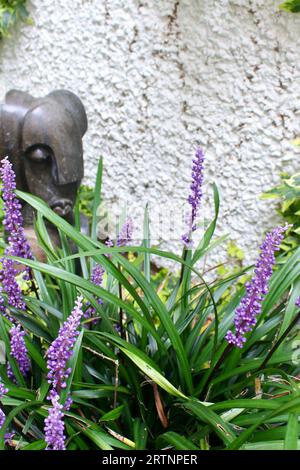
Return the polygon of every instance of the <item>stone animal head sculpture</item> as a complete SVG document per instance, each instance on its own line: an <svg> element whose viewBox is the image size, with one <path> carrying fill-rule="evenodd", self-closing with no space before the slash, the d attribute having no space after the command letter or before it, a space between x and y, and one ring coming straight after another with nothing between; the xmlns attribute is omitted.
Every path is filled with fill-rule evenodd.
<svg viewBox="0 0 300 470"><path fill-rule="evenodd" d="M17 179L17 187L40 197L57 213L71 222L76 193L83 176L83 159L82 138L87 129L87 117L82 103L78 97L71 92L64 90L53 91L44 98L35 98L29 94L21 91L11 90L6 95L5 100L0 109L0 158L8 156L13 165ZM24 212L25 225L29 225L32 221L32 215L30 209L25 207Z"/></svg>

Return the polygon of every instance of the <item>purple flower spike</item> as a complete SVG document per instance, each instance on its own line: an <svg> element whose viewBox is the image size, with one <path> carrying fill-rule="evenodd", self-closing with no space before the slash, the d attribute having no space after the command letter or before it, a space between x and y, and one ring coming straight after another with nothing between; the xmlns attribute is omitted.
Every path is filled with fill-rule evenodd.
<svg viewBox="0 0 300 470"><path fill-rule="evenodd" d="M4 385L0 379L0 398L2 398L8 391L8 390Z"/></svg>
<svg viewBox="0 0 300 470"><path fill-rule="evenodd" d="M33 259L28 243L26 239L23 227L23 218L21 212L21 205L15 194L16 184L15 180L16 178L12 166L7 157L1 161L0 172L3 184L2 192L2 196L4 203L4 216L3 225L8 234L8 245L5 251L5 255L22 257L26 259ZM0 281L8 298L8 304L18 309L25 310L25 304L22 298L22 292L16 280L18 273L15 261L5 257L1 259L2 265L0 272ZM27 277L29 272L29 267L26 271Z"/></svg>
<svg viewBox="0 0 300 470"><path fill-rule="evenodd" d="M10 341L11 351L11 355L16 361L19 367L20 371L23 376L26 376L30 368L30 361L28 356L24 338L25 333L22 329L20 324L14 326L10 329L10 333L11 337ZM9 363L7 371L8 375L11 379L15 380L14 375L11 369Z"/></svg>
<svg viewBox="0 0 300 470"><path fill-rule="evenodd" d="M3 290L7 295L8 304L13 307L20 310L26 310L26 306L23 300L21 289L15 277L19 274L18 268L20 265L6 256L17 256L26 259L33 259L29 245L26 238L23 226L23 219L21 211L21 205L15 194L16 186L16 178L12 166L7 157L1 161L0 169L0 173L3 183L2 196L4 203L4 217L3 224L5 229L8 234L8 245L5 250L5 257L1 258L2 266L0 272L0 280ZM30 362L28 357L24 339L25 332L22 330L20 325L15 325L12 318L6 313L1 290L0 295L0 312L11 320L13 325L10 331L11 354L16 360L19 366L21 372L25 377L30 368ZM15 380L13 373L8 365L8 374L11 379ZM29 278L30 268L25 268L25 279Z"/></svg>
<svg viewBox="0 0 300 470"><path fill-rule="evenodd" d="M8 391L8 390L0 380L0 400ZM0 407L0 429L1 429L5 421L5 415L2 409Z"/></svg>
<svg viewBox="0 0 300 470"><path fill-rule="evenodd" d="M4 423L6 418L4 413L2 409L0 407L0 429L1 429Z"/></svg>
<svg viewBox="0 0 300 470"><path fill-rule="evenodd" d="M44 429L45 433L45 440L47 444L46 450L66 450L65 444L64 425L63 417L64 419L63 406L59 402L59 395L57 394L52 396L51 401L53 406L49 409L47 418L45 420L45 425Z"/></svg>
<svg viewBox="0 0 300 470"><path fill-rule="evenodd" d="M5 214L3 222L5 229L9 235L8 240L9 246L6 254L21 257L25 259L33 259L30 247L26 238L23 226L23 219L21 211L21 205L15 194L16 186L16 177L11 164L7 157L1 161L0 172L3 184L2 196L4 203L3 209ZM27 273L29 268L26 267Z"/></svg>
<svg viewBox="0 0 300 470"><path fill-rule="evenodd" d="M103 276L105 271L103 267L99 264L97 264L93 269L91 277L91 281L97 286L101 286L101 285L103 281Z"/></svg>
<svg viewBox="0 0 300 470"><path fill-rule="evenodd" d="M117 239L117 246L125 246L129 243L131 242L134 228L132 219L129 216L121 228L119 235Z"/></svg>
<svg viewBox="0 0 300 470"><path fill-rule="evenodd" d="M91 278L92 283L96 285L97 286L101 286L103 281L103 276L105 272L104 268L99 264L98 264L93 268ZM89 319L93 317L97 312L95 308L88 302L87 304L88 308L86 310L84 314L84 319ZM100 298L98 298L97 301L99 305L103 304L103 300ZM92 321L96 323L97 320Z"/></svg>
<svg viewBox="0 0 300 470"><path fill-rule="evenodd" d="M47 367L49 371L47 376L48 381L57 392L59 394L61 390L66 387L66 381L71 372L71 368L67 368L67 364L72 355L76 339L79 334L78 328L79 328L81 317L83 316L82 305L82 297L78 297L75 303L75 308L60 329L57 337L50 346L47 353Z"/></svg>
<svg viewBox="0 0 300 470"><path fill-rule="evenodd" d="M6 312L5 304L4 299L2 295L3 290L1 286L0 287L0 314L1 314L6 317L8 317L7 313Z"/></svg>
<svg viewBox="0 0 300 470"><path fill-rule="evenodd" d="M26 308L25 304L23 300L22 293L21 289L16 279L18 272L15 267L15 263L12 259L4 258L2 260L2 268L0 271L0 281L3 287L3 289L7 295L9 305L16 308L16 309L25 310ZM8 250L6 250L6 254L8 254Z"/></svg>
<svg viewBox="0 0 300 470"><path fill-rule="evenodd" d="M277 227L267 234L265 239L260 248L261 252L255 267L254 276L250 282L246 284L246 294L241 301L240 305L236 310L234 323L235 325L235 333L228 331L225 337L230 344L242 348L246 340L245 334L253 329L257 321L256 317L260 314L263 300L268 291L268 282L272 274L275 261L275 252L279 250L279 247L284 237L284 233L287 229L288 225L281 227Z"/></svg>
<svg viewBox="0 0 300 470"><path fill-rule="evenodd" d="M116 246L125 246L129 244L132 240L132 238L134 227L132 218L128 217L125 222L122 226L116 241ZM109 247L114 247L114 241L109 238L105 241L105 245ZM108 254L107 256L109 257L112 255Z"/></svg>
<svg viewBox="0 0 300 470"><path fill-rule="evenodd" d="M187 221L188 225L188 229L186 233L181 237L186 247L191 247L192 244L191 235L192 232L196 231L196 220L202 196L203 175L203 171L204 153L201 148L197 148L192 168L192 183L190 187L191 192L188 198L188 202L191 207L191 213Z"/></svg>
<svg viewBox="0 0 300 470"><path fill-rule="evenodd" d="M300 308L300 297L296 300L295 305Z"/></svg>
<svg viewBox="0 0 300 470"><path fill-rule="evenodd" d="M66 366L73 353L73 349L79 332L78 330L83 313L82 308L82 298L80 295L75 302L75 307L68 318L59 330L58 337L53 341L48 350L47 354L48 358L47 363L48 373L47 377L49 382L52 386L48 398L52 403L52 407L49 409L48 416L45 421L45 440L47 444L47 450L65 450L65 445L64 424L63 420L64 416L63 410L67 410L71 407L72 399L68 396L64 405L59 403L61 390L65 388L67 379L71 373L71 369Z"/></svg>

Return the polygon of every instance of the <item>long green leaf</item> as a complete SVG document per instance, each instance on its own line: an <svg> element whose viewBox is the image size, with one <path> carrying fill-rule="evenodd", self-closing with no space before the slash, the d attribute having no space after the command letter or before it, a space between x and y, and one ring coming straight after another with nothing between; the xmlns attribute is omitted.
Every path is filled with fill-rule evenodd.
<svg viewBox="0 0 300 470"><path fill-rule="evenodd" d="M103 161L102 156L99 160L99 162L97 172L94 194L93 208L92 221L91 236L93 240L97 240L97 232L98 214L101 198L102 177L103 171Z"/></svg>
<svg viewBox="0 0 300 470"><path fill-rule="evenodd" d="M236 436L235 435L227 423L220 417L209 408L205 406L200 402L195 400L190 400L185 402L183 406L194 414L198 418L202 421L208 424L213 428L216 433L223 441L227 445L231 444L235 440Z"/></svg>
<svg viewBox="0 0 300 470"><path fill-rule="evenodd" d="M171 431L169 431L159 436L159 440L160 439L165 441L177 450L201 450L195 445L194 445L192 441L183 436L182 436L175 432Z"/></svg>
<svg viewBox="0 0 300 470"><path fill-rule="evenodd" d="M294 412L290 413L289 414L289 415L286 433L285 437L284 448L286 450L297 450L298 448L299 429L298 418L298 413L292 413Z"/></svg>

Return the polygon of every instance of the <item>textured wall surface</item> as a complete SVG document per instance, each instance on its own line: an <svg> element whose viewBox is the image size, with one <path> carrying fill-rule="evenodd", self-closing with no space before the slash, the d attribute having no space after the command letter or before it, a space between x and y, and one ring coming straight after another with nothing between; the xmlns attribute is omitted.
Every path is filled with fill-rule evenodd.
<svg viewBox="0 0 300 470"><path fill-rule="evenodd" d="M9 88L24 89L39 97L55 88L67 88L80 95L87 109L90 127L84 142L85 149L86 183L94 180L98 155L103 154L105 163L104 194L116 213L127 200L129 211L139 222L143 207L149 202L155 229L167 239L169 230L162 224L170 219L170 214L181 210L188 193L191 160L196 143L206 150L206 180L204 206L206 216L211 213L212 199L210 185L215 180L221 190L222 208L218 234L230 232L230 236L246 251L248 261L254 257L263 232L274 224L274 202L259 200L260 194L278 181L280 171L299 169L299 155L289 142L300 134L299 110L300 100L300 16L279 12L277 0L63 0L32 0L29 7L35 26L22 25L14 38L5 41L0 47L0 100ZM181 229L176 227L178 238Z"/></svg>

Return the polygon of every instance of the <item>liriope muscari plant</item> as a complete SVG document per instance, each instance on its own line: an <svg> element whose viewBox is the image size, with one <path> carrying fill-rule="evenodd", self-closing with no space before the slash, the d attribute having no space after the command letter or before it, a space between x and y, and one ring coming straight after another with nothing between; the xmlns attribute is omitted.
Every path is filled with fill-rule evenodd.
<svg viewBox="0 0 300 470"><path fill-rule="evenodd" d="M210 251L221 244L224 237L214 237L219 207L219 193L214 185L215 215L198 244L194 241L202 196L204 153L198 147L193 163L186 232L178 243L184 245L182 257L150 245L149 215L146 209L141 245L132 246L133 224L131 219L126 219L115 240L98 241L96 229L102 169L101 161L96 184L91 233L85 236L80 230L79 203L75 208L75 227L71 226L37 198L15 190L12 168L6 159L2 163L3 189L6 193L6 226L7 240L2 269L6 271L0 298L0 338L12 353L8 355L9 367L0 364L0 449L9 448L62 450L91 449L217 449L298 448L299 430L295 423L300 407L300 398L297 387L298 362L295 358L300 302L300 248L293 249L288 257L277 253L287 227L277 227L267 233L253 274L243 289L234 290L237 278L252 272L251 267L219 279L212 267L207 280L205 267L197 262L207 259ZM23 231L17 195L35 209L37 238L48 262L33 260ZM154 256L174 262L180 271L169 272L160 282L152 263ZM61 244L53 247L44 219L56 227ZM224 304L223 295L229 287L232 293Z"/></svg>

